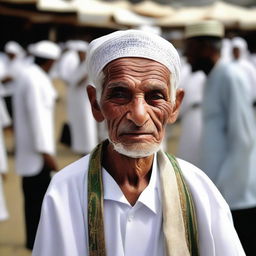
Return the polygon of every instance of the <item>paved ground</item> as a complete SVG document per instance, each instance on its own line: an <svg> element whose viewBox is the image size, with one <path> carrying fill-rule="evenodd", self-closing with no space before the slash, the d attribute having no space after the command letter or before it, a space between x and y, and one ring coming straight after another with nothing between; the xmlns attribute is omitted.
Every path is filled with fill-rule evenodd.
<svg viewBox="0 0 256 256"><path fill-rule="evenodd" d="M14 161L12 152L13 150L13 133L9 130L5 132L5 136L8 152L9 150L8 158L9 168L9 172L4 183L4 188L9 214L10 216L8 220L0 223L0 256L30 256L31 252L24 248L24 233L23 210L23 202L19 176L18 178L14 171ZM56 106L56 125L57 157L58 165L60 169L80 157L80 156L73 154L69 149L58 143L57 139L60 133L61 127L66 118L65 111L65 86L60 83L56 83L56 87L59 93L59 99ZM176 125L172 131L172 138L168 142L168 151L171 153L175 153L178 135L179 135L179 126Z"/></svg>

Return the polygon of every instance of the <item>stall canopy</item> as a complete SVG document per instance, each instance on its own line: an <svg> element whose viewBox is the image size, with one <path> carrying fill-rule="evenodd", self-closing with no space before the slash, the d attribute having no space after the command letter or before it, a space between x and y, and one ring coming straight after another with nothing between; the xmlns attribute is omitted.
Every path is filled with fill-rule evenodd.
<svg viewBox="0 0 256 256"><path fill-rule="evenodd" d="M130 27L141 25L155 25L163 27L182 27L189 23L207 19L216 19L221 21L228 27L233 27L245 29L256 29L256 15L255 8L250 8L219 1L212 1L213 3L209 5L189 6L177 6L173 0L173 5L165 5L150 1L146 1L138 3L133 3L126 1L114 1L78 0L65 0L39 0L37 5L39 10L46 11L73 11L77 12L79 21L83 23L94 24L101 24L114 22L118 25L122 25ZM248 0L247 3L252 2Z"/></svg>
<svg viewBox="0 0 256 256"><path fill-rule="evenodd" d="M62 15L60 20L64 18L65 13L72 14L77 23L81 25L89 26L121 28L129 28L143 25L158 26L165 28L183 28L186 24L207 19L214 19L219 20L224 23L227 28L233 28L245 30L256 30L256 8L253 4L256 6L256 0L228 0L224 2L211 0L165 0L145 1L139 2L136 0L124 1L126 0L103 1L97 0L17 0L0 0L0 2L22 4L33 3L37 7L38 17L33 19L52 19L51 12L57 17L58 13ZM232 4L240 2L241 5ZM16 15L18 15L16 9Z"/></svg>

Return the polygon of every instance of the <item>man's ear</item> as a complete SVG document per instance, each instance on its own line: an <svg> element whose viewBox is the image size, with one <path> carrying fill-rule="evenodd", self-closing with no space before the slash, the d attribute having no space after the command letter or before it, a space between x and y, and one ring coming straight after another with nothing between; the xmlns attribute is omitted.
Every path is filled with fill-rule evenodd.
<svg viewBox="0 0 256 256"><path fill-rule="evenodd" d="M183 100L184 96L185 93L183 89L180 88L176 90L176 99L173 107L172 112L169 118L168 123L174 123L177 119L179 112L181 104Z"/></svg>
<svg viewBox="0 0 256 256"><path fill-rule="evenodd" d="M104 120L104 116L103 116L99 105L97 100L96 93L96 88L94 86L88 85L87 87L87 91L88 97L90 101L91 107L92 112L94 117L97 122L102 122Z"/></svg>

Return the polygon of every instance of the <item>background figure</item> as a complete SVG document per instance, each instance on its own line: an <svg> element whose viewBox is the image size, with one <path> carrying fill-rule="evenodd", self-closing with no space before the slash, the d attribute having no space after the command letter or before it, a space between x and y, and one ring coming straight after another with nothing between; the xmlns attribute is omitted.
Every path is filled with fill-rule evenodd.
<svg viewBox="0 0 256 256"><path fill-rule="evenodd" d="M49 41L42 41L35 44L30 48L30 52L35 58L35 64L28 65L23 71L20 77L19 83L14 94L14 113L16 148L15 161L17 173L22 176L22 185L24 197L25 218L26 230L26 248L32 249L39 220L42 201L50 180L50 171L58 169L53 156L55 152L54 131L54 107L56 96L55 90L47 74L54 62L60 56L60 50L58 46Z"/></svg>
<svg viewBox="0 0 256 256"><path fill-rule="evenodd" d="M227 38L223 38L222 40L221 53L221 60L226 61L231 61L232 59L232 45L231 40Z"/></svg>
<svg viewBox="0 0 256 256"><path fill-rule="evenodd" d="M245 75L248 80L248 86L249 93L251 96L253 105L256 105L256 69L251 62L249 58L249 53L247 43L243 38L239 37L236 37L232 39L232 47L233 59L234 61L245 74Z"/></svg>
<svg viewBox="0 0 256 256"><path fill-rule="evenodd" d="M70 41L66 43L70 50L64 53L62 61L60 65L61 73L61 78L66 82L68 87L67 96L67 103L68 121L70 125L71 137L71 147L74 152L78 153L83 155L88 153L96 146L97 142L97 128L96 123L91 113L89 100L86 91L86 87L88 83L87 78L87 70L85 66L86 53L88 45L88 43L83 41Z"/></svg>
<svg viewBox="0 0 256 256"><path fill-rule="evenodd" d="M203 70L207 77L204 90L202 110L203 108L203 125L201 149L201 157L200 166L212 180L216 185L230 206L233 216L235 226L247 256L251 256L256 255L256 223L255 219L256 207L256 173L255 168L256 154L256 128L251 103L251 94L248 90L248 81L244 75L244 73L236 64L229 62L221 61L221 38L224 33L224 29L221 23L214 21L207 21L186 26L186 54L193 71Z"/></svg>
<svg viewBox="0 0 256 256"><path fill-rule="evenodd" d="M7 158L5 144L3 134L3 129L11 124L11 120L7 111L4 100L3 99L1 94L2 92L0 87L0 221L6 220L9 217L5 201L4 193L3 188L3 176L4 178L6 171L7 173Z"/></svg>
<svg viewBox="0 0 256 256"><path fill-rule="evenodd" d="M186 63L183 64L188 71L184 78L181 77L181 81L179 87L184 89L185 93L183 102L181 106L180 115L181 128L180 133L177 156L198 166L199 162L200 142L201 138L202 124L202 111L201 107L202 101L203 88L205 80L205 74L201 71L196 72L192 74L190 65Z"/></svg>
<svg viewBox="0 0 256 256"><path fill-rule="evenodd" d="M10 41L5 44L4 48L7 58L5 62L6 67L5 70L5 76L3 77L1 81L4 86L5 90L5 99L7 106L8 112L12 119L13 113L12 106L12 97L15 89L17 85L20 74L22 70L26 64L25 58L25 52L21 45L18 43L14 41Z"/></svg>

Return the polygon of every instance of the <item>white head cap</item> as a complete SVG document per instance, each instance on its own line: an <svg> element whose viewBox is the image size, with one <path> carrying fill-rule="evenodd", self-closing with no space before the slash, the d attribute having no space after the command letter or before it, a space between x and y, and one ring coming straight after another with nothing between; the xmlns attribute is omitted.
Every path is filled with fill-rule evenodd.
<svg viewBox="0 0 256 256"><path fill-rule="evenodd" d="M240 49L240 58L247 58L248 56L248 45L245 39L244 39L240 37L234 37L232 40L232 46L233 48L237 48Z"/></svg>
<svg viewBox="0 0 256 256"><path fill-rule="evenodd" d="M159 36L148 32L137 30L127 30L123 31L117 31L94 40L89 45L87 56L87 68L90 82L101 90L102 83L102 72L104 67L113 60L125 57L138 57L150 59L159 62L168 68L171 73L171 85L177 86L180 75L180 59L177 51L171 43Z"/></svg>
<svg viewBox="0 0 256 256"><path fill-rule="evenodd" d="M66 48L71 50L78 51L86 52L88 48L88 44L89 45L86 41L78 40L69 40L71 41L67 41L65 47L66 45Z"/></svg>
<svg viewBox="0 0 256 256"><path fill-rule="evenodd" d="M214 20L207 20L196 23L187 25L185 28L185 38L188 38L202 36L211 36L218 37L222 38L224 35L224 27L222 23L218 21Z"/></svg>
<svg viewBox="0 0 256 256"><path fill-rule="evenodd" d="M41 41L32 45L28 48L30 54L34 55L36 57L55 60L59 58L61 53L61 50L59 46L53 42L45 40L43 41Z"/></svg>
<svg viewBox="0 0 256 256"><path fill-rule="evenodd" d="M18 42L12 41L10 41L6 43L4 47L4 51L7 53L15 54L15 55L19 56L23 56L25 52L24 51L20 44L16 43Z"/></svg>

